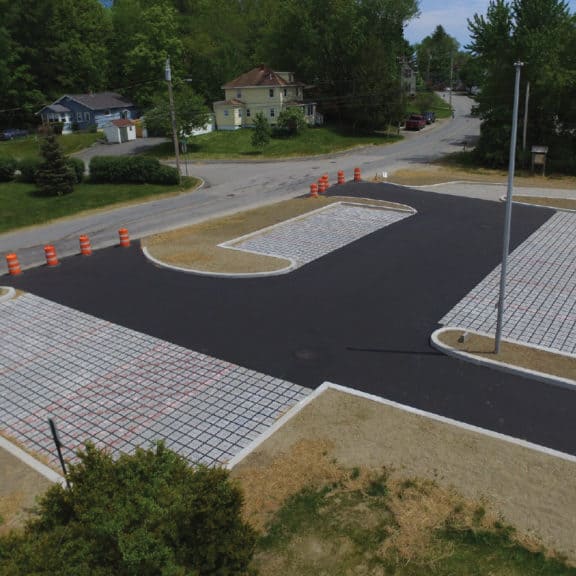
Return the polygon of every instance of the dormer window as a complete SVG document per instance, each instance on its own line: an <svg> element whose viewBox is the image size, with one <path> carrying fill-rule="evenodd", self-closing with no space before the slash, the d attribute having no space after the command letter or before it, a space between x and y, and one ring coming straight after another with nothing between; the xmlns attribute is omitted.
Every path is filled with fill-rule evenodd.
<svg viewBox="0 0 576 576"><path fill-rule="evenodd" d="M274 97L274 89L270 88L272 89L269 89L269 97Z"/></svg>

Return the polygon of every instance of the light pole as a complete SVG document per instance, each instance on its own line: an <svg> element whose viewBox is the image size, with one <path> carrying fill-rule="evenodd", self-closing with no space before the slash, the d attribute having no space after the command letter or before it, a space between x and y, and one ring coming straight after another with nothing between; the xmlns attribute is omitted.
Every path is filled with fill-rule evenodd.
<svg viewBox="0 0 576 576"><path fill-rule="evenodd" d="M176 119L172 86L170 59L167 57L165 67L165 79L168 85L169 103L170 114L174 147L176 164L176 168L178 173L178 181L180 184L181 178L180 168L179 145L176 123Z"/></svg>
<svg viewBox="0 0 576 576"><path fill-rule="evenodd" d="M500 351L503 321L506 283L507 261L509 249L511 220L513 186L515 166L515 154L516 150L519 98L519 93L521 69L525 63L518 61L514 63L516 72L515 77L515 84L513 110L512 126L509 157L508 179L504 233L499 296L497 322L495 340L495 354L499 354Z"/></svg>

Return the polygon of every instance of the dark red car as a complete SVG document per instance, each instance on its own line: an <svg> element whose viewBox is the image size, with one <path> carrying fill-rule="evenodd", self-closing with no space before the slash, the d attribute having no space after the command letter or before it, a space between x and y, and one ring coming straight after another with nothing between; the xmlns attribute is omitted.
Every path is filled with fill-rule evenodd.
<svg viewBox="0 0 576 576"><path fill-rule="evenodd" d="M406 130L420 130L426 126L426 119L423 115L413 114L406 120L405 127Z"/></svg>

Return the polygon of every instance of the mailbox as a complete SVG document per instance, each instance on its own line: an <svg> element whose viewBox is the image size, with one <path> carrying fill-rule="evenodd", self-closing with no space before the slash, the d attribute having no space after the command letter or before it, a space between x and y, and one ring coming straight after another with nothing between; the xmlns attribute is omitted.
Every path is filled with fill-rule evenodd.
<svg viewBox="0 0 576 576"><path fill-rule="evenodd" d="M542 166L542 173L544 176L545 170L546 158L548 150L548 146L532 146L531 150L532 166L532 171L534 171L535 166Z"/></svg>

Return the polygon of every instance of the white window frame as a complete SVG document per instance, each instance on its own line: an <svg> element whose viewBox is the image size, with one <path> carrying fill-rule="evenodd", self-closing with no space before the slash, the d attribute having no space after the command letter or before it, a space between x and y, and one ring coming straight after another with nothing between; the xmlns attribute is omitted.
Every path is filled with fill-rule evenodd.
<svg viewBox="0 0 576 576"><path fill-rule="evenodd" d="M76 118L77 122L81 122L83 121L83 117L82 112L77 112L76 114Z"/></svg>
<svg viewBox="0 0 576 576"><path fill-rule="evenodd" d="M246 115L247 117L251 117L251 113L250 109L247 108L246 111Z"/></svg>
<svg viewBox="0 0 576 576"><path fill-rule="evenodd" d="M90 120L90 112L85 112L84 115L84 120L87 122L91 121Z"/></svg>
<svg viewBox="0 0 576 576"><path fill-rule="evenodd" d="M275 117L275 108L271 108L270 111L270 117L273 118Z"/></svg>
<svg viewBox="0 0 576 576"><path fill-rule="evenodd" d="M275 89L271 88L269 90L269 97L274 97L274 90Z"/></svg>
<svg viewBox="0 0 576 576"><path fill-rule="evenodd" d="M225 117L228 117L229 115L229 111L228 109L224 109L224 111L223 112Z"/></svg>
<svg viewBox="0 0 576 576"><path fill-rule="evenodd" d="M242 96L242 92L239 88L236 92L236 98L240 99Z"/></svg>
<svg viewBox="0 0 576 576"><path fill-rule="evenodd" d="M285 88L284 87L283 94L284 92L284 97L287 97L288 93L288 90Z"/></svg>

